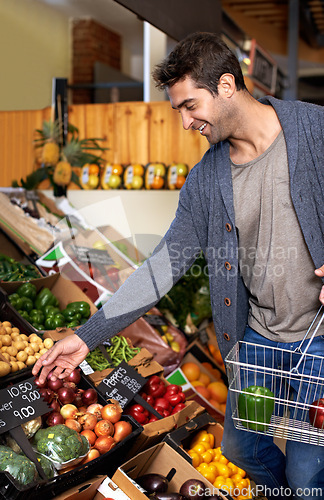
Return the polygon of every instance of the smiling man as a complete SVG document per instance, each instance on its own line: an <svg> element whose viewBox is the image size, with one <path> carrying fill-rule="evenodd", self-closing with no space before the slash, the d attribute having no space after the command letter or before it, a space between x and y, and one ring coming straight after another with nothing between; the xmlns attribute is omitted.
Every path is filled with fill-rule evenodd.
<svg viewBox="0 0 324 500"><path fill-rule="evenodd" d="M299 344L324 298L324 201L323 197L324 175L324 108L306 103L281 101L270 96L256 101L245 88L243 75L237 58L217 35L209 33L195 33L182 40L153 73L157 86L167 91L172 107L180 112L184 129L193 129L207 138L211 146L202 159L190 172L181 191L175 219L150 258L132 274L107 303L74 334L59 342L36 362L33 372L35 376L41 368L41 381L48 375L63 378L81 362L89 351L133 322L156 303L192 265L202 249L207 260L210 286L210 297L217 340L223 359L239 340L244 339L248 344L294 350ZM288 440L285 455L273 442L272 436L239 430L233 426L231 404L227 401L223 442L224 455L245 470L270 499L286 498L315 499L324 494L324 447ZM323 324L307 352L324 358L324 331ZM324 363L309 367L306 362L304 370L324 379ZM256 372L254 385L263 385L264 381ZM291 391L295 397L298 389L292 382ZM298 395L301 402L306 399L305 391Z"/></svg>

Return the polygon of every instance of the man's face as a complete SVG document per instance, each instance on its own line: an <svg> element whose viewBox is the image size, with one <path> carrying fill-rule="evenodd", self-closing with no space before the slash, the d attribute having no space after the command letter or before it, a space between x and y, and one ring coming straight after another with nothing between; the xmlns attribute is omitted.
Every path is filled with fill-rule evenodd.
<svg viewBox="0 0 324 500"><path fill-rule="evenodd" d="M190 128L194 130L199 130L201 134L206 137L210 144L215 144L229 137L230 114L230 110L226 101L220 93L216 96L212 95L208 90L196 87L194 81L188 76L167 89L167 91L172 107L178 110L181 114L184 129L189 130Z"/></svg>

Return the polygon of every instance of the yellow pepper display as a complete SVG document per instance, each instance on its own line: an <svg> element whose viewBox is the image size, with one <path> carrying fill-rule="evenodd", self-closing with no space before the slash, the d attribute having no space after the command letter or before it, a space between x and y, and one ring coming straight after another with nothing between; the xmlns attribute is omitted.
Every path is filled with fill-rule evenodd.
<svg viewBox="0 0 324 500"><path fill-rule="evenodd" d="M246 476L246 472L231 462L223 455L220 447L215 447L215 439L214 435L206 430L200 430L193 438L190 444L190 448L186 450L192 460L192 464L195 469L216 488L227 491L236 500L247 500L252 498L251 492L250 481Z"/></svg>

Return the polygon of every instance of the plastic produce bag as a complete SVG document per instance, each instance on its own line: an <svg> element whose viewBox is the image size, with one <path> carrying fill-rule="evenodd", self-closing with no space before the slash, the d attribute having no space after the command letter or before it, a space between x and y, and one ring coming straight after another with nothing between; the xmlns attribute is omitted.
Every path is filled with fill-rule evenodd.
<svg viewBox="0 0 324 500"><path fill-rule="evenodd" d="M89 443L87 439L79 434L75 431L63 425L54 426L39 430L34 437L33 443L37 452L43 455L52 461L56 469L61 469L77 463L85 457L89 450Z"/></svg>
<svg viewBox="0 0 324 500"><path fill-rule="evenodd" d="M27 485L35 481L38 477L37 470L35 464L26 457L27 456L17 454L10 448L4 446L0 446L0 471L4 472L8 472L14 479L22 485Z"/></svg>

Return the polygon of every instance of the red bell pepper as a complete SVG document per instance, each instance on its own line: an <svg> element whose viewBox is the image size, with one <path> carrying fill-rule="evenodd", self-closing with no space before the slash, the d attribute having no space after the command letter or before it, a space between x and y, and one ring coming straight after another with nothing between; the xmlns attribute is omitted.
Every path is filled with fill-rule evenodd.
<svg viewBox="0 0 324 500"><path fill-rule="evenodd" d="M155 398L161 397L165 394L166 390L165 382L159 377L156 375L152 375L148 380L144 387L144 391L149 395L153 396Z"/></svg>
<svg viewBox="0 0 324 500"><path fill-rule="evenodd" d="M125 413L126 413L132 416L137 422L141 424L145 424L148 422L149 418L149 412L142 405L138 404L133 404L135 405L130 406Z"/></svg>
<svg viewBox="0 0 324 500"><path fill-rule="evenodd" d="M144 392L140 393L140 396L152 406L154 406L155 402L155 398L149 394L149 395Z"/></svg>
<svg viewBox="0 0 324 500"><path fill-rule="evenodd" d="M167 386L167 389L164 398L168 400L172 407L173 407L180 403L184 403L186 397L182 390L181 386L177 386L177 385L172 384L169 386Z"/></svg>
<svg viewBox="0 0 324 500"><path fill-rule="evenodd" d="M172 415L180 411L186 407L187 406L183 403L180 403L176 405L173 409L171 413L171 415Z"/></svg>
<svg viewBox="0 0 324 500"><path fill-rule="evenodd" d="M155 401L155 405L153 406L158 406L166 410L171 412L172 408L171 404L170 403L166 398L162 397L161 398L157 398Z"/></svg>
<svg viewBox="0 0 324 500"><path fill-rule="evenodd" d="M166 417L170 415L171 413L172 412L158 405L155 405L154 408L161 416L165 418Z"/></svg>

